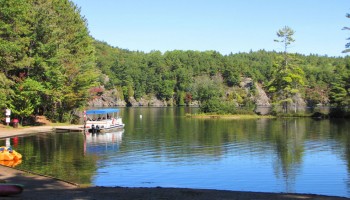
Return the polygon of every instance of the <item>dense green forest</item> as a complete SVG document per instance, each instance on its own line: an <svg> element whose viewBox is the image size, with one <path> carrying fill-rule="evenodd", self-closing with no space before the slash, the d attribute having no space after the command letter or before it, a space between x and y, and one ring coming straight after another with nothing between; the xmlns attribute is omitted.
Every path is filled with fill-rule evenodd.
<svg viewBox="0 0 350 200"><path fill-rule="evenodd" d="M84 106L89 96L88 89L96 83L95 53L92 39L89 35L86 22L81 16L78 8L68 0L0 0L0 81L0 108L10 108L14 117L24 119L36 114L44 114L52 119L60 121L71 121L74 109Z"/></svg>
<svg viewBox="0 0 350 200"><path fill-rule="evenodd" d="M147 53L114 48L103 42L95 41L97 56L97 66L101 71L100 84L105 86L106 90L116 88L123 93L120 98L127 100L131 96L136 99L149 95L154 95L158 98L168 101L174 105L188 105L191 101L198 100L202 103L201 107L204 111L220 113L237 113L237 107L244 107L251 111L254 106L255 85L259 85L267 92L273 103L279 105L287 99L290 105L298 96L306 102L306 106L326 105L344 109L349 105L349 83L350 57L332 57L313 55L288 54L292 69L283 73L279 67L284 61L284 52L269 52L262 50L254 52L223 55L215 51L182 51L178 50L165 52L154 51ZM245 77L251 78L254 82L249 92L238 86ZM290 95L286 96L281 91L290 86Z"/></svg>
<svg viewBox="0 0 350 200"><path fill-rule="evenodd" d="M221 114L246 112L252 113L256 104L257 87L264 89L273 105L280 105L287 108L302 99L306 106L327 105L333 107L336 115L344 116L347 112L350 99L350 58L287 53L287 49L283 52L269 52L262 50L254 52L223 55L216 51L185 51L177 50L164 52L154 51L148 53L118 48L92 38L89 34L86 21L80 14L79 8L68 0L0 0L0 81L0 109L11 108L13 116L24 120L36 115L44 115L54 121L74 121L77 111L84 108L89 100L111 90L117 90L116 97L129 103L130 99L139 99L153 96L169 105L189 105L195 101L199 102L202 111ZM291 42L294 33L289 27L277 31L277 42L282 42L287 47ZM241 82L248 77L253 81L248 89L241 86ZM289 109L284 109L280 112L286 113Z"/></svg>

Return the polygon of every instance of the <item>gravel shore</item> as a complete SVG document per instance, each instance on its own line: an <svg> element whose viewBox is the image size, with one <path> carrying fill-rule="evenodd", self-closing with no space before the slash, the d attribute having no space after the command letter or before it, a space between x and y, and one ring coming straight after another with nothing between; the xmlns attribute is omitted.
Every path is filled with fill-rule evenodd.
<svg viewBox="0 0 350 200"><path fill-rule="evenodd" d="M99 199L106 200L110 199L127 200L141 200L145 199L154 200L176 199L183 200L211 200L215 199L224 200L273 199L279 200L292 199L307 199L330 200L348 199L349 198L304 194L271 193L249 192L234 191L212 190L177 188L163 188L159 187L153 188L136 188L114 187L80 187L74 183L70 183L50 177L40 175L18 170L0 165L0 180L9 183L24 184L24 191L18 195L3 197L0 196L0 199L77 199L90 200L94 199L99 200ZM45 132L52 131L54 127L48 126L15 129L1 126L0 129L0 138L3 138L26 134L34 134L38 132Z"/></svg>

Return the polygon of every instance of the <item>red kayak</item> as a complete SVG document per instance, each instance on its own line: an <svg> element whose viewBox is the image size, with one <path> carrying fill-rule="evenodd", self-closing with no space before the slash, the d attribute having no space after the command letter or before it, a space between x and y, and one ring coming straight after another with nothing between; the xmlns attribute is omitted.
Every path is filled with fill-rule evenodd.
<svg viewBox="0 0 350 200"><path fill-rule="evenodd" d="M18 184L2 183L0 185L0 196L4 196L20 194L23 190L23 185Z"/></svg>

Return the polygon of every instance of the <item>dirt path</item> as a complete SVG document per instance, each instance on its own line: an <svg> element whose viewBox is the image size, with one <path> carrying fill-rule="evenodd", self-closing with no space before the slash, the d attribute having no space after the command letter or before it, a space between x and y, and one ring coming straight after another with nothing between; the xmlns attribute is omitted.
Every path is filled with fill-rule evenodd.
<svg viewBox="0 0 350 200"><path fill-rule="evenodd" d="M51 194L58 197L60 193L64 193L64 191L68 191L72 189L76 189L77 185L72 184L52 178L43 176L37 175L23 171L18 170L3 166L0 166L0 180L4 181L7 183L13 183L20 184L24 185L24 190L21 195L16 195L8 197L0 197L0 199L13 199L13 197L17 197L14 199L36 199L43 194L50 196Z"/></svg>

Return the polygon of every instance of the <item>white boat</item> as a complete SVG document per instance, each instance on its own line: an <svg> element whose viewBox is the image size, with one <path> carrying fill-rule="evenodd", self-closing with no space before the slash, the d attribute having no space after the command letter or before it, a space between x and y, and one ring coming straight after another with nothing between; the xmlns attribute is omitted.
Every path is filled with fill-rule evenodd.
<svg viewBox="0 0 350 200"><path fill-rule="evenodd" d="M119 115L120 110L118 109L99 109L95 110L88 110L85 112L84 119L85 123L84 126L86 131L94 133L112 131L116 129L120 129L124 127L125 126L122 121L122 119Z"/></svg>

